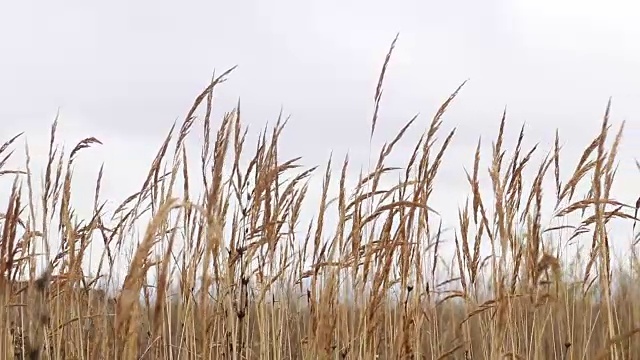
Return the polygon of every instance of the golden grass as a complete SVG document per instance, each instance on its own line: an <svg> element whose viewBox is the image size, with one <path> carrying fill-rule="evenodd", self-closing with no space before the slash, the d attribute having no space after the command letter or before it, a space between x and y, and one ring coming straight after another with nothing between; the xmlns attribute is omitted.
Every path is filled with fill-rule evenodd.
<svg viewBox="0 0 640 360"><path fill-rule="evenodd" d="M607 224L614 218L635 218L623 211L633 208L611 198L617 150L622 136L622 126L609 146L610 128L607 109L601 128L576 165L560 163L560 137L529 180L524 175L537 148L523 150L524 129L520 132L515 150L509 152L504 148L506 112L502 118L488 168L492 194L481 193L480 141L467 175L470 202L461 208L453 238L454 256L448 264L452 278L443 278L436 265L449 259L443 258L442 230L431 198L439 168L456 130L441 135L444 114L462 85L442 105L400 170L387 165L387 159L415 121L415 117L381 150L369 173L359 175L356 187L346 188L352 174L346 157L336 178L331 160L325 168L319 203L308 200L310 176L319 168L301 168L300 159L279 159L278 144L285 122L279 120L271 133L262 132L256 145L247 146L239 105L221 119L215 135L211 115L214 88L225 79L229 71L213 81L198 97L179 129L174 126L160 148L140 191L128 198L108 217L100 197L101 171L96 185L94 214L83 220L74 210L71 195L73 191L73 162L80 150L100 142L93 137L81 141L67 157L56 145L56 122L52 125L48 162L40 196L33 187L29 154L25 171L0 170L23 180L25 193L16 179L2 220L0 259L4 327L0 328L2 358L57 359L632 359L640 354L638 288L635 273L612 269ZM97 267L109 274L119 249L138 240L123 283L113 298L99 289L97 280L88 280L81 267L91 241L102 241L107 247ZM591 240L587 258L565 263L558 249L545 239L563 230ZM553 182L555 218L578 215L576 226L545 227L541 219L546 178ZM198 123L204 132L199 169L189 167L186 137ZM376 92L370 137L375 135L384 76L391 54L389 50ZM53 256L44 274L37 274L35 253L42 248ZM314 221L301 225L303 206L316 206ZM17 136L0 148L3 168ZM385 176L401 173L403 177L390 187L383 185ZM65 240L56 251L50 239L58 236ZM580 184L588 190L584 198L575 198ZM16 274L27 274L31 282L19 282ZM334 199L329 187L337 181L338 190ZM135 236L135 228L145 229L142 237ZM490 253L481 255L483 243ZM195 116L202 106L205 116Z"/></svg>

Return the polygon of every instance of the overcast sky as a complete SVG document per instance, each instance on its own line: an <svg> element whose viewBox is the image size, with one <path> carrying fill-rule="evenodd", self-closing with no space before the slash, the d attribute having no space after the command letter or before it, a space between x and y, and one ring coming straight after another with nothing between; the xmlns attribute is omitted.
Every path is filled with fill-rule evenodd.
<svg viewBox="0 0 640 360"><path fill-rule="evenodd" d="M291 119L282 141L281 158L303 156L304 165L324 164L332 150L339 162L348 151L355 162L364 162L369 150L368 133L375 87L384 57L395 34L400 34L388 75L375 144L391 139L402 125L416 113L422 114L415 131L422 131L440 104L463 80L470 80L447 114L443 131L459 128L446 159L432 203L455 223L457 208L469 193L462 167L470 168L477 139L482 135L488 152L504 107L508 109L508 135L512 144L522 123L527 122L527 144L541 143L541 154L551 147L556 127L562 136L568 176L578 155L598 131L609 96L613 98L612 122L615 128L627 120L614 198L632 204L640 193L634 160L638 148L634 140L640 135L640 61L638 5L631 1L504 0L427 2L423 1L326 1L183 1L48 2L44 1L5 2L0 7L0 112L2 140L24 130L36 165L46 160L48 132L56 113L60 109L60 138L69 146L90 135L105 143L80 156L76 172L77 193L91 194L100 163L105 162L104 197L117 203L140 187L149 164L172 123L185 115L197 94L206 86L214 69L219 72L238 64L228 81L217 90L218 113L232 109L238 98L242 98L244 120L254 135L282 109ZM414 144L408 141L399 153L411 151ZM622 237L631 236L625 225Z"/></svg>

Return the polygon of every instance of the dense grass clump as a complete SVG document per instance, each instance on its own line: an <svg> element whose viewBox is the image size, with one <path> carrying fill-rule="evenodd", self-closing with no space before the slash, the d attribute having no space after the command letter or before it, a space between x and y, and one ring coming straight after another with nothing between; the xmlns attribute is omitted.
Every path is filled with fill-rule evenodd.
<svg viewBox="0 0 640 360"><path fill-rule="evenodd" d="M349 188L347 179L353 172L347 157L335 173L330 160L322 176L319 201L309 201L309 179L319 168L303 168L299 159L280 159L277 146L285 123L279 121L270 132L261 133L257 144L247 145L239 106L216 122L211 117L214 89L228 73L212 81L199 96L179 128L174 127L161 145L140 190L108 214L100 195L101 171L96 185L94 213L85 218L73 209L73 163L79 151L100 142L94 138L83 139L67 156L56 144L56 124L52 125L49 155L41 189L34 189L29 159L21 171L2 169L2 176L17 176L0 221L0 283L2 359L250 359L632 359L640 353L636 332L640 317L635 257L628 272L611 265L608 223L615 218L632 218L632 208L613 199L610 191L616 170L616 155L623 131L611 134L607 109L601 128L576 164L560 163L560 136L541 163L532 165L532 155L539 149L523 150L523 130L513 151L504 148L506 115L501 120L488 171L491 193L481 192L480 143L468 167L469 201L461 207L447 258L438 213L430 197L437 188L436 176L455 131L442 134L443 116L462 86L445 101L400 169L388 166L386 161L416 120L411 120L380 151L369 173L359 174L357 184ZM113 293L104 288L104 278L88 278L83 266L91 242L104 244L104 252L95 267L107 279L114 276L124 246L135 244L125 276ZM562 243L546 241L562 231L585 242L585 257L563 257ZM578 220L549 228L540 218L550 193L554 218ZM190 131L198 126L204 135L199 154L194 158L185 143ZM375 134L387 57L377 89L370 136ZM0 148L1 167L11 154L17 136ZM303 223L303 208L316 208L312 221ZM394 186L382 185L385 177L395 180ZM533 168L533 178L526 178L524 170ZM49 266L42 270L36 265L44 259Z"/></svg>

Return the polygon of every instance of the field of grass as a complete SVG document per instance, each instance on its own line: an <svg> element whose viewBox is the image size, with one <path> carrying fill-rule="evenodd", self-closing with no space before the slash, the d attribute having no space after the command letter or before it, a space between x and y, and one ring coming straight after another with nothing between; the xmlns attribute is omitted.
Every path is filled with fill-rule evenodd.
<svg viewBox="0 0 640 360"><path fill-rule="evenodd" d="M429 199L440 180L436 176L455 132L442 132L443 116L460 88L440 108L401 169L389 167L386 160L415 124L411 121L380 150L368 173L358 174L345 158L334 173L335 159L325 166L303 167L298 159L281 159L277 152L284 121L261 134L257 144L247 144L239 107L218 120L211 117L214 88L229 74L224 74L203 91L184 120L164 139L139 191L110 213L103 212L100 191L102 172L96 185L94 215L81 219L73 206L73 159L99 140L86 138L67 155L56 146L56 123L52 127L49 159L41 189L34 188L28 160L21 174L4 168L18 137L0 148L2 175L17 177L2 215L0 249L2 321L0 332L2 359L203 359L630 359L639 357L640 294L634 252L625 268L611 264L608 223L614 218L627 218L632 225L634 208L612 199L610 192L616 170L616 155L623 131L611 131L607 111L601 129L576 163L561 161L559 135L552 149L523 149L521 132L514 150L505 149L504 117L490 154L468 154L468 204L462 204L452 238L451 258L444 257L436 205ZM124 281L113 296L84 274L82 265L92 241L108 245L96 267L108 275L115 267L118 250L137 241ZM572 261L546 239L558 232L581 237L585 251ZM549 197L556 218L575 217L577 221L551 228L541 221L542 205ZM206 134L199 152L186 151L185 138L197 126ZM370 134L374 137L387 57L378 86ZM51 254L46 271L37 270L35 252ZM488 171L492 193L480 192L482 172ZM303 207L316 209L311 223L300 221ZM541 164L531 162L533 152L549 152ZM311 175L323 178L321 189L308 186ZM394 187L381 186L382 177L397 179ZM348 188L347 177L359 175L359 183ZM310 200L310 191L321 191L320 202ZM23 273L35 281L17 281L17 274ZM480 159L489 159L490 169L482 170ZM200 166L187 166L194 154ZM53 244L53 238L64 238L63 244ZM449 271L435 270L440 263ZM328 189L337 186L335 197Z"/></svg>

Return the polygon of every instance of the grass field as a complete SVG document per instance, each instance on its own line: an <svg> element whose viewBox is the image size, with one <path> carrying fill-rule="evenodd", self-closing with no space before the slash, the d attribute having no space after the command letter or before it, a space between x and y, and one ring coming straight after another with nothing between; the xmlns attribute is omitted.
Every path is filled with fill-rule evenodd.
<svg viewBox="0 0 640 360"><path fill-rule="evenodd" d="M8 208L3 210L0 255L2 271L2 358L55 359L617 359L636 359L640 350L637 334L640 320L635 254L631 253L630 268L612 265L607 225L613 218L627 218L631 227L634 208L616 201L610 193L616 169L616 155L623 131L612 131L607 112L600 131L586 147L578 163L561 162L559 135L551 148L541 164L530 161L534 150L522 148L523 132L513 150L504 148L504 118L490 154L468 154L468 203L460 208L450 260L442 256L441 231L430 197L437 184L436 176L455 133L442 131L443 116L458 90L442 105L400 170L389 167L386 161L414 123L409 121L379 152L368 173L358 175L345 159L334 173L335 162L314 168L302 167L299 159L281 159L277 152L284 121L261 134L257 143L247 144L239 107L220 119L211 119L212 93L226 73L203 91L186 117L162 143L141 188L111 214L104 214L99 194L102 172L96 185L94 215L80 219L70 199L74 191L72 172L75 155L99 141L91 137L82 141L68 155L57 150L54 123L51 133L50 155L41 190L34 188L28 162L20 174L4 169L3 176L15 176L22 181L9 190ZM130 258L125 280L113 297L81 271L91 240L109 245L97 265L103 274L115 266L117 249L139 240ZM568 262L559 249L546 241L558 231L581 236L586 255ZM557 218L575 216L577 222L551 229L540 221L543 204L549 197ZM198 153L186 151L185 138L195 126L207 134ZM37 271L35 253L43 248L52 258L46 271ZM301 223L302 207L316 208L313 222ZM488 171L492 193L481 193L480 177ZM0 158L10 157L16 137L0 149ZM320 190L307 186L311 175L323 178ZM376 115L380 100L387 57L376 94ZM392 173L396 186L381 186L381 179ZM66 239L60 251L47 240L58 237ZM347 177L360 176L357 186L347 188ZM311 191L321 191L320 202L309 201ZM444 262L451 279L435 268ZM29 274L30 282L15 280L19 273ZM186 166L194 154L200 167ZM480 167L481 158L490 160L489 170ZM375 135L377 115L371 121L371 136ZM328 189L335 185L338 189L335 198ZM533 178L525 177L525 169L532 169Z"/></svg>

